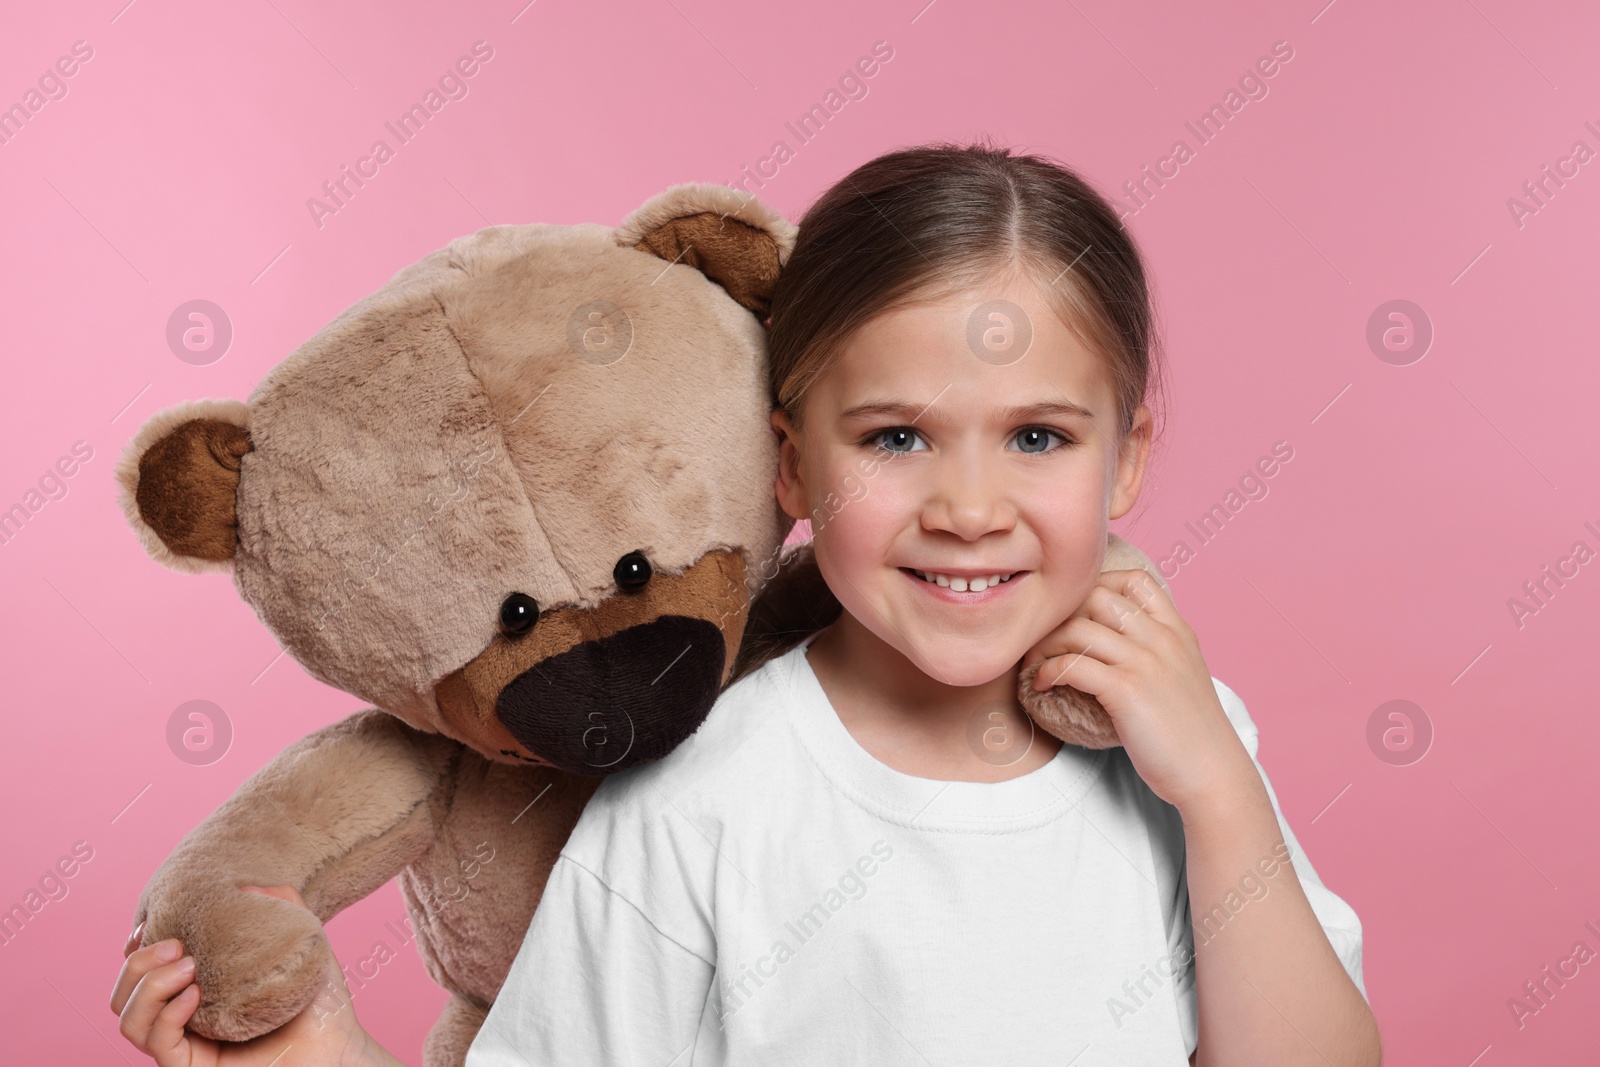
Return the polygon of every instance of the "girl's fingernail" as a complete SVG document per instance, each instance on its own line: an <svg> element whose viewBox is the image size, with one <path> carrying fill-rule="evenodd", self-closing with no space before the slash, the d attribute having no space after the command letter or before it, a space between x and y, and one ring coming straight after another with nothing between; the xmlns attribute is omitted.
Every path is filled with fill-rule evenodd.
<svg viewBox="0 0 1600 1067"><path fill-rule="evenodd" d="M155 957L162 962L169 962L179 957L181 953L181 944L175 939L168 939L159 943L155 948Z"/></svg>
<svg viewBox="0 0 1600 1067"><path fill-rule="evenodd" d="M182 974L192 973L195 969L195 959L191 956L186 956L178 962L177 967L178 972Z"/></svg>

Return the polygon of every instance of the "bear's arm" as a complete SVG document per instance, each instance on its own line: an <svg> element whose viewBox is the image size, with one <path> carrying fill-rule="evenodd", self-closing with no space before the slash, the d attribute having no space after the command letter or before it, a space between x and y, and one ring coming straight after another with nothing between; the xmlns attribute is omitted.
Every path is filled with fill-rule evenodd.
<svg viewBox="0 0 1600 1067"><path fill-rule="evenodd" d="M141 939L145 946L175 935L195 958L203 1000L189 1026L205 1036L238 1042L275 1028L306 1007L318 991L328 948L319 923L298 906L264 895L239 892L240 885L294 885L318 920L325 920L378 888L432 846L443 789L462 747L448 738L418 731L379 710L366 710L293 743L248 780L208 818L185 837L155 872L142 894L134 921L147 923Z"/></svg>

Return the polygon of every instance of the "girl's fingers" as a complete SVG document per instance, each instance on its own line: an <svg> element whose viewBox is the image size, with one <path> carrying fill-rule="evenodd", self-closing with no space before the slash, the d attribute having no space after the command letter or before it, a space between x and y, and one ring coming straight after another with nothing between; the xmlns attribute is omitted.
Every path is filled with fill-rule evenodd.
<svg viewBox="0 0 1600 1067"><path fill-rule="evenodd" d="M1144 581L1160 591L1146 571L1105 571L1079 609L1060 626L1040 640L1026 655L1025 664L1079 652L1105 663L1119 665L1128 662L1143 649L1153 646L1158 639L1166 638L1158 600L1147 592ZM1034 684L1037 689L1050 688L1041 681ZM1155 611L1146 610L1141 604L1150 604ZM1046 677L1041 669L1039 679Z"/></svg>
<svg viewBox="0 0 1600 1067"><path fill-rule="evenodd" d="M121 1013L120 1032L141 1051L154 1055L154 1050L150 1045L151 1034L159 1015L167 1008L170 1001L187 987L194 988L194 962L192 957L185 957L181 960L157 967L146 974L139 980ZM191 1005L183 1015L186 1020L193 1010Z"/></svg>
<svg viewBox="0 0 1600 1067"><path fill-rule="evenodd" d="M1168 594L1154 576L1142 568L1103 571L1099 583L1123 599L1123 607L1131 612L1135 608L1145 615L1167 626L1181 624L1182 620Z"/></svg>
<svg viewBox="0 0 1600 1067"><path fill-rule="evenodd" d="M1065 664L1051 661L1075 660L1081 657L1112 665L1122 664L1137 652L1139 646L1135 639L1088 615L1074 617L1037 643L1024 659L1027 664L1043 660L1033 687L1041 690L1065 683L1054 680Z"/></svg>
<svg viewBox="0 0 1600 1067"><path fill-rule="evenodd" d="M112 1013L120 1015L138 983L149 973L159 967L177 960L183 955L182 944L175 939L168 939L153 945L137 949L126 958L114 987L110 1002Z"/></svg>
<svg viewBox="0 0 1600 1067"><path fill-rule="evenodd" d="M131 953L140 947L142 935L146 922L142 920L133 930L124 946L124 957L131 955Z"/></svg>
<svg viewBox="0 0 1600 1067"><path fill-rule="evenodd" d="M199 986L191 984L165 1005L156 1017L148 1035L143 1051L154 1058L158 1067L190 1067L193 1056L184 1027L200 1003Z"/></svg>
<svg viewBox="0 0 1600 1067"><path fill-rule="evenodd" d="M1147 639L1152 627L1158 625L1155 618L1127 596L1106 585L1098 585L1090 592L1080 610L1078 617L1091 620L1115 632L1140 641Z"/></svg>
<svg viewBox="0 0 1600 1067"><path fill-rule="evenodd" d="M1097 649L1092 641L1087 649L1047 657L1041 664L1032 687L1040 691L1062 685L1066 685L1092 695L1099 695L1109 682L1112 676L1113 667L1095 656Z"/></svg>

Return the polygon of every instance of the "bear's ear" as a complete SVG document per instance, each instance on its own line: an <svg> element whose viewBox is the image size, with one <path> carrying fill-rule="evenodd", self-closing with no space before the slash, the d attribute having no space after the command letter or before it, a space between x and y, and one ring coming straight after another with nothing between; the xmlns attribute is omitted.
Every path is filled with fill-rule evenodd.
<svg viewBox="0 0 1600 1067"><path fill-rule="evenodd" d="M725 185L685 182L651 198L625 218L615 232L619 244L659 256L662 260L690 265L723 287L735 301L765 320L774 286L794 246L796 229L793 224L755 198Z"/></svg>
<svg viewBox="0 0 1600 1067"><path fill-rule="evenodd" d="M120 504L150 556L172 569L193 573L231 568L237 546L236 497L242 456L251 450L247 405L235 400L197 400L165 409L147 420L126 447L115 471L121 489Z"/></svg>

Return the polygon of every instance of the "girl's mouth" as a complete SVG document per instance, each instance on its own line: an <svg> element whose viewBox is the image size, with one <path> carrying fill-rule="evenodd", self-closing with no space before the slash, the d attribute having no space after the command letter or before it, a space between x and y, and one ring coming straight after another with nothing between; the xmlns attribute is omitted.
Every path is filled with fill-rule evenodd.
<svg viewBox="0 0 1600 1067"><path fill-rule="evenodd" d="M1029 571L997 572L988 575L967 577L946 575L939 572L902 567L899 570L926 592L941 600L958 603L986 602L1004 595L1020 579L1028 575Z"/></svg>

